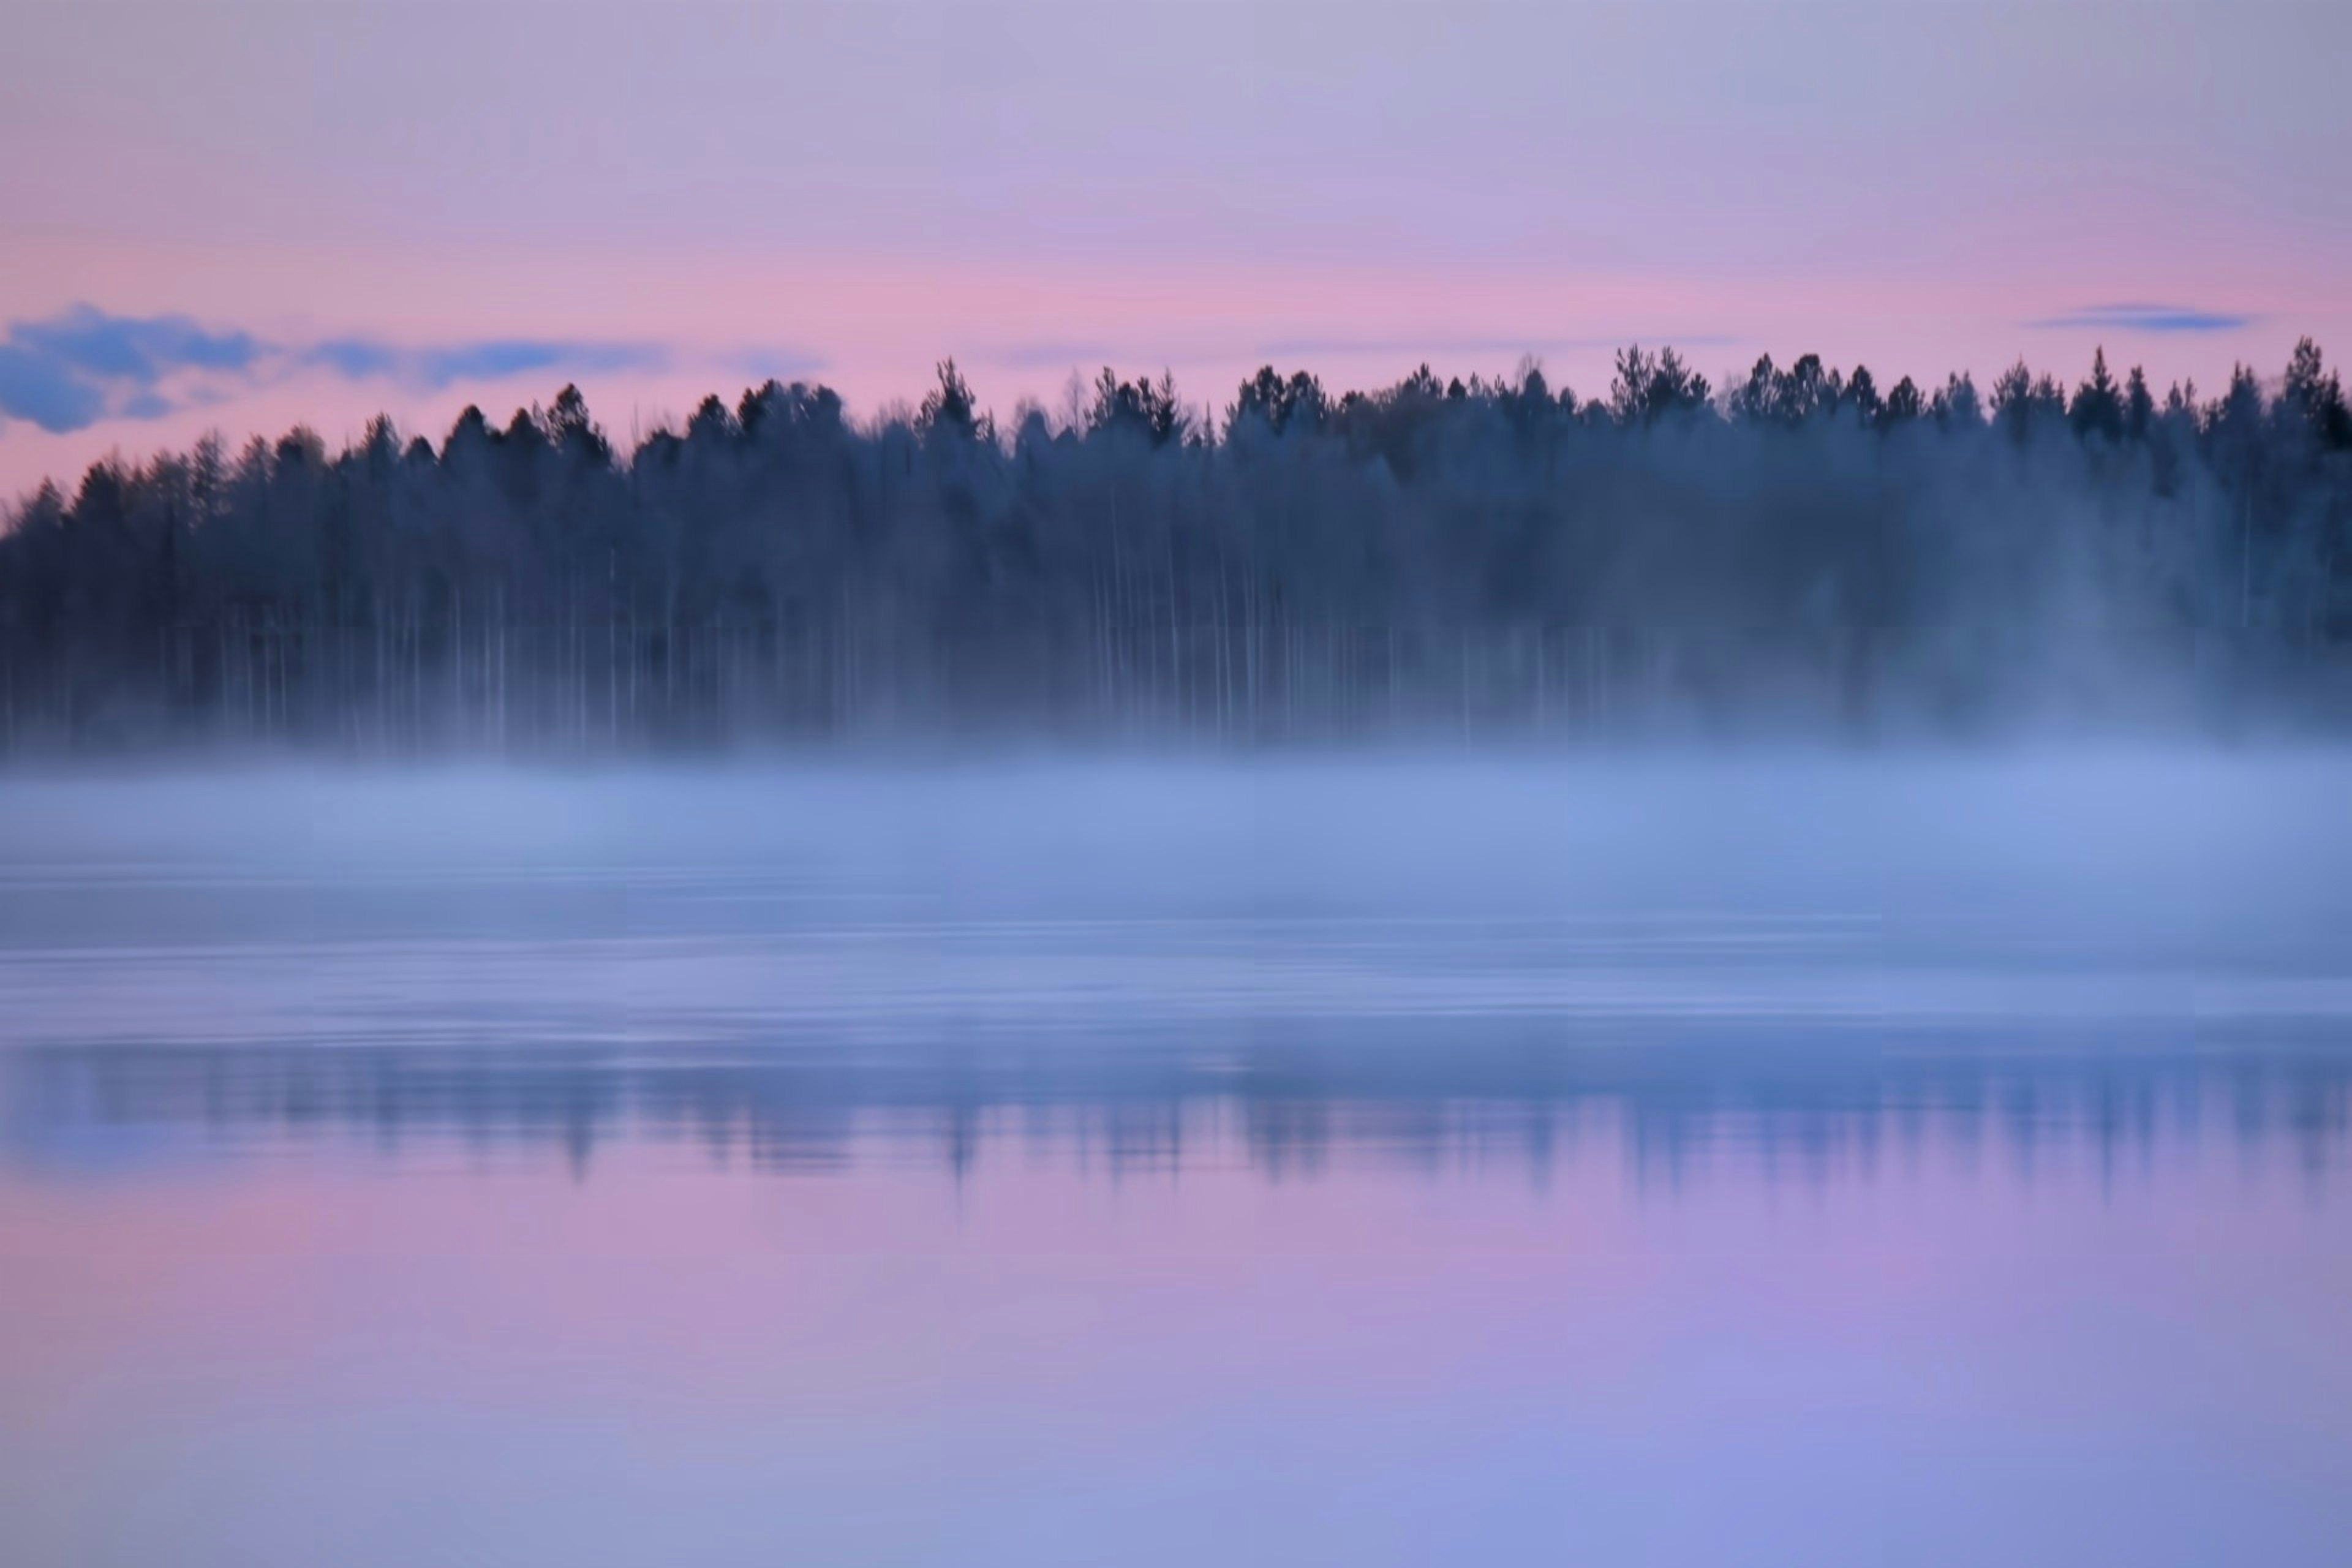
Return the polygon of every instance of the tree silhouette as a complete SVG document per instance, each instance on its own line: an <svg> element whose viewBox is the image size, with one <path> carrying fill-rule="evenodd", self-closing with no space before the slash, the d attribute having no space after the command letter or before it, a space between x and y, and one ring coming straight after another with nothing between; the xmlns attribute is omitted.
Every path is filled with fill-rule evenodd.
<svg viewBox="0 0 2352 1568"><path fill-rule="evenodd" d="M768 381L616 450L574 385L498 425L468 406L436 445L379 418L334 454L311 430L91 466L70 489L47 482L9 509L0 538L0 743L16 752L252 738L374 752L451 748L581 751L938 728L1200 735L1237 743L1406 730L1599 736L1643 721L1990 723L2054 685L2094 718L2116 691L2181 692L2208 715L2281 702L2328 713L2321 675L2351 633L2352 422L2337 374L2305 339L2272 393L2244 366L2214 401L2179 383L2158 403L2137 366L2118 385L2101 351L2072 394L2020 362L1998 378L1988 414L1964 372L1936 387L1764 355L1717 396L1673 349L1624 349L1604 400L1584 401L1529 359L1507 374L1442 377L1423 363L1390 385L1332 395L1311 373L1262 367L1236 389L1218 428L1186 410L1172 379L1099 374L1056 423L1029 407L1002 429L951 359L916 409L858 422L826 387ZM2227 698L2197 693L2231 670Z"/></svg>
<svg viewBox="0 0 2352 1568"><path fill-rule="evenodd" d="M2070 424L2077 437L2097 437L2112 441L2120 438L2125 429L2126 411L2123 395L2108 369L2103 347L2095 350L2091 374L2079 384L2067 412Z"/></svg>

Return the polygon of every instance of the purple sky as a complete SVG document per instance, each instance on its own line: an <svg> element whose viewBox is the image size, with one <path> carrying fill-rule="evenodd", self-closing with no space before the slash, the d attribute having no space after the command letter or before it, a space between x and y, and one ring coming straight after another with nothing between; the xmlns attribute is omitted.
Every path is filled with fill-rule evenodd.
<svg viewBox="0 0 2352 1568"><path fill-rule="evenodd" d="M1507 370L1527 351L1588 396L1604 389L1611 344L1675 342L1709 374L1809 350L1893 377L1992 371L2019 355L2074 377L2101 341L2116 361L2216 386L2237 358L2273 374L2301 332L2352 354L2352 181L2344 180L2352 6L2252 4L1475 5L279 5L35 0L11 12L0 132L0 495L118 447L132 457L217 426L234 437L307 419L336 443L379 408L436 437L467 400L502 414L574 378L617 434L770 374L822 376L863 409L922 393L934 358L952 352L1001 411L1024 393L1054 406L1073 367L1172 368L1190 400L1220 403L1256 363L1306 363L1339 384L1386 382L1425 357L1443 373Z"/></svg>

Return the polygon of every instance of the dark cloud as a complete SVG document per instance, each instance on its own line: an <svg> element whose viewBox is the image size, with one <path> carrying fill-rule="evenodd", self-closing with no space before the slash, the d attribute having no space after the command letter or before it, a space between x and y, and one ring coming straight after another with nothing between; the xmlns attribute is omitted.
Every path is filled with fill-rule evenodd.
<svg viewBox="0 0 2352 1568"><path fill-rule="evenodd" d="M0 423L18 418L52 432L73 432L107 418L151 420L189 405L215 402L246 386L300 369L320 370L349 381L384 379L436 392L468 381L489 381L534 372L559 374L657 371L675 362L670 349L647 342L504 338L409 346L361 336L338 337L304 345L269 342L243 331L206 329L183 314L131 318L78 303L51 317L9 323L0 340ZM803 374L821 367L822 360L786 349L726 358L758 375Z"/></svg>
<svg viewBox="0 0 2352 1568"><path fill-rule="evenodd" d="M539 371L583 373L659 370L671 363L668 352L657 344L525 339L497 339L417 347L400 346L368 338L340 338L321 342L299 353L300 362L352 380L384 378L438 390L460 382L495 379Z"/></svg>
<svg viewBox="0 0 2352 1568"><path fill-rule="evenodd" d="M629 370L657 370L668 364L668 354L658 346L640 343L606 343L509 340L496 340L427 350L417 357L421 376L429 384L439 388L461 380L491 379L534 371L613 372Z"/></svg>
<svg viewBox="0 0 2352 1568"><path fill-rule="evenodd" d="M173 369L193 368L235 371L251 367L263 347L244 331L210 332L183 315L141 318L115 316L79 303L47 321L13 323L8 332L11 344L44 354L76 371L100 378L150 381Z"/></svg>
<svg viewBox="0 0 2352 1568"><path fill-rule="evenodd" d="M2034 329L2082 329L2158 333L2194 333L2232 331L2251 324L2256 318L2246 314L2214 311L2173 305L2130 303L2095 305L2026 322Z"/></svg>
<svg viewBox="0 0 2352 1568"><path fill-rule="evenodd" d="M159 389L161 382L182 372L248 374L266 352L265 345L243 331L211 332L184 316L124 317L79 303L50 318L11 323L0 349L0 416L20 418L54 432L75 431L106 416L152 417L173 406Z"/></svg>
<svg viewBox="0 0 2352 1568"><path fill-rule="evenodd" d="M304 354L305 362L331 371L350 380L391 375L398 366L401 355L384 344L364 339L338 339L317 344Z"/></svg>
<svg viewBox="0 0 2352 1568"><path fill-rule="evenodd" d="M53 358L7 343L0 343L0 417L26 420L53 433L77 430L95 421L104 411L105 401L100 390Z"/></svg>

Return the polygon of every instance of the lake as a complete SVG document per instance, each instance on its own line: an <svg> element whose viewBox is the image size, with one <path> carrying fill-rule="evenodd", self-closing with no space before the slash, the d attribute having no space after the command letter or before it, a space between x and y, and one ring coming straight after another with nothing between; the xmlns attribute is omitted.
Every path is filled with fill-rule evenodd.
<svg viewBox="0 0 2352 1568"><path fill-rule="evenodd" d="M2352 1533L2352 757L2116 751L2083 752L937 761L593 769L226 767L0 780L0 1562L48 1564L1723 1563L2334 1564Z"/></svg>

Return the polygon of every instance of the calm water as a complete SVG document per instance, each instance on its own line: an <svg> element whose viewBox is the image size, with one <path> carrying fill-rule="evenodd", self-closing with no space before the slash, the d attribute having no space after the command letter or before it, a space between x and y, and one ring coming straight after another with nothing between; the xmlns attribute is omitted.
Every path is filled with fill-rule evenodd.
<svg viewBox="0 0 2352 1568"><path fill-rule="evenodd" d="M2352 1531L2352 764L2331 757L1027 766L614 773L248 772L0 783L0 1563L46 1564L1720 1563L2336 1563Z"/></svg>

